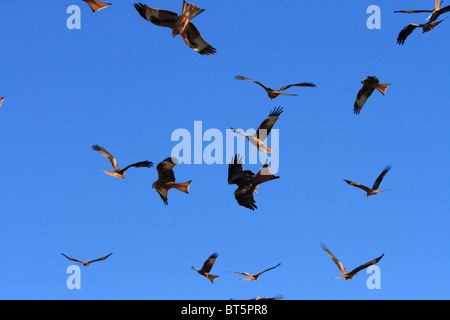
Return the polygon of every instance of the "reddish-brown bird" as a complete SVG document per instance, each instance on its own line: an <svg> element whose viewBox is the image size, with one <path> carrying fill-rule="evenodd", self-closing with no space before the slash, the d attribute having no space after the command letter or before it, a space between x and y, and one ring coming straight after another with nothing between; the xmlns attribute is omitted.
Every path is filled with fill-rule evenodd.
<svg viewBox="0 0 450 320"><path fill-rule="evenodd" d="M111 3L107 3L96 0L82 0L87 3L93 12L95 12L102 9L107 7L108 6L112 5Z"/></svg>
<svg viewBox="0 0 450 320"><path fill-rule="evenodd" d="M158 180L153 183L152 188L156 189L156 190L165 204L168 205L168 193L170 189L174 188L185 193L189 194L189 188L192 180L182 183L176 183L173 169L178 163L177 159L172 157L168 157L157 165L156 169L158 173Z"/></svg>
<svg viewBox="0 0 450 320"><path fill-rule="evenodd" d="M259 276L264 273L271 270L276 268L282 264L280 263L275 266L262 271L256 274L252 274L245 272L229 272L231 273L243 275L247 276L246 278L242 278L239 280L246 280L253 281L257 281Z"/></svg>
<svg viewBox="0 0 450 320"><path fill-rule="evenodd" d="M384 255L383 253L380 257L379 257L364 264L356 268L350 272L349 272L345 269L343 265L329 250L326 246L325 244L320 244L321 247L328 255L338 267L341 272L344 275L336 277L334 279L345 278L347 281L353 278L358 272L368 267L377 263Z"/></svg>
<svg viewBox="0 0 450 320"><path fill-rule="evenodd" d="M210 272L215 262L218 255L217 253L214 253L209 256L209 257L204 263L201 269L196 269L195 267L191 266L192 269L196 271L201 275L206 277L207 278L213 283L214 283L215 279L219 277L220 276L210 274L209 272Z"/></svg>
<svg viewBox="0 0 450 320"><path fill-rule="evenodd" d="M246 80L251 81L259 85L264 88L264 89L267 93L270 99L274 99L280 95L295 96L297 96L297 94L284 93L283 91L289 88L294 86L297 87L316 87L316 85L312 83L306 82L295 84L286 85L277 90L269 88L260 82L254 80L249 78L238 75L234 77L236 78L234 79L241 80Z"/></svg>
<svg viewBox="0 0 450 320"><path fill-rule="evenodd" d="M135 4L134 5L136 9L143 18L158 26L167 27L172 29L172 36L181 35L186 44L195 51L203 55L212 55L216 53L216 49L214 48L206 42L194 24L189 21L205 10L183 0L183 6L181 15L171 11L160 9L151 8L141 3Z"/></svg>
<svg viewBox="0 0 450 320"><path fill-rule="evenodd" d="M92 263L95 262L104 260L109 257L109 256L113 254L111 253L105 256L94 260L88 261L83 261L76 259L72 258L68 256L63 253L61 253L63 256L72 261L81 263L83 266L87 266Z"/></svg>
<svg viewBox="0 0 450 320"><path fill-rule="evenodd" d="M359 91L355 102L353 111L355 114L359 114L362 108L375 89L376 89L385 96L386 89L392 84L383 84L379 83L379 79L375 77L369 76L360 82L364 85Z"/></svg>
<svg viewBox="0 0 450 320"><path fill-rule="evenodd" d="M389 191L391 190L378 190L380 184L386 174L392 167L390 166L386 166L385 168L375 181L372 187L372 188L367 187L358 183L348 180L344 179L344 181L348 183L348 184L359 188L363 190L367 193L367 197L383 192Z"/></svg>
<svg viewBox="0 0 450 320"><path fill-rule="evenodd" d="M144 161L132 164L128 166L123 169L118 168L117 160L107 151L102 147L97 145L93 145L92 148L93 150L97 151L105 157L110 161L114 169L114 171L107 171L103 170L103 172L107 173L107 174L118 178L125 179L126 179L124 175L127 170L131 167L135 167L137 168L141 167L145 167L149 168L153 166L153 163L149 161Z"/></svg>

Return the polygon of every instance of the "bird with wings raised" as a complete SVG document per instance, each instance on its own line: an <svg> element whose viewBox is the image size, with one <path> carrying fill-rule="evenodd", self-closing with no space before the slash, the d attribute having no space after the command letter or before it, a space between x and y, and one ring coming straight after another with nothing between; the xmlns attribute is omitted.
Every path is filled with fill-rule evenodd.
<svg viewBox="0 0 450 320"><path fill-rule="evenodd" d="M197 271L200 275L204 276L209 279L213 284L215 280L215 279L219 277L220 276L210 274L210 272L215 262L218 255L217 253L214 253L209 256L209 257L204 263L201 269L198 269L192 266L190 267L194 270Z"/></svg>
<svg viewBox="0 0 450 320"><path fill-rule="evenodd" d="M386 166L385 168L378 177L371 188L368 187L352 181L344 179L344 181L348 183L348 184L359 188L363 190L367 193L367 197L383 192L389 191L391 190L378 190L380 184L384 177L391 168L391 166Z"/></svg>
<svg viewBox="0 0 450 320"><path fill-rule="evenodd" d="M158 173L158 180L153 183L152 188L156 189L156 190L165 204L168 205L168 193L170 189L174 188L185 193L189 194L189 188L192 180L188 181L189 182L177 183L175 181L175 177L173 169L178 163L177 159L172 157L168 157L157 165L156 169Z"/></svg>
<svg viewBox="0 0 450 320"><path fill-rule="evenodd" d="M242 159L238 154L230 162L228 170L228 185L235 184L239 187L234 191L235 198L238 204L249 209L253 210L257 209L256 202L254 199L254 194L261 183L280 178L270 171L267 159L260 171L255 175L251 170L243 170Z"/></svg>
<svg viewBox="0 0 450 320"><path fill-rule="evenodd" d="M92 148L93 150L97 151L102 155L108 159L111 163L114 169L114 171L107 171L103 170L103 172L107 173L107 174L118 178L125 179L126 179L124 175L127 170L132 167L140 168L141 167L145 167L149 168L153 166L153 163L149 161L143 161L135 163L129 165L123 169L120 169L118 165L117 160L107 151L102 147L98 145L93 145Z"/></svg>
<svg viewBox="0 0 450 320"><path fill-rule="evenodd" d="M261 123L259 127L253 135L245 134L247 133L237 131L233 128L230 128L233 132L244 136L251 143L257 147L259 151L269 153L276 152L276 150L270 148L265 145L264 142L270 133L274 125L283 111L283 108L277 107L272 110L267 118Z"/></svg>
<svg viewBox="0 0 450 320"><path fill-rule="evenodd" d="M367 78L361 81L362 87L359 91L357 95L356 102L355 100L353 111L355 114L359 114L362 108L368 99L374 91L376 89L385 96L386 89L391 85L389 84L381 84L378 78L372 76L368 76Z"/></svg>
<svg viewBox="0 0 450 320"><path fill-rule="evenodd" d="M379 257L368 262L354 269L350 272L347 271L343 265L329 250L326 245L322 243L323 244L320 244L321 247L328 255L338 267L340 271L341 271L343 275L341 276L335 277L335 279L344 278L348 281L354 277L357 273L366 268L377 263L384 255L383 253L380 257Z"/></svg>
<svg viewBox="0 0 450 320"><path fill-rule="evenodd" d="M435 6L433 10L403 10L395 11L395 13L419 13L428 12L432 14L427 18L428 22L420 24L416 23L412 23L403 28L398 35L397 42L399 45L403 45L409 35L417 28L422 28L423 33L427 33L433 29L443 21L444 19L436 22L437 18L442 14L450 12L450 5L443 8L441 8L443 1L435 0Z"/></svg>
<svg viewBox="0 0 450 320"><path fill-rule="evenodd" d="M216 53L216 49L206 42L196 27L191 21L195 17L205 10L183 0L183 6L181 15L171 11L167 10L151 8L144 4L140 3L134 4L135 8L143 18L158 26L167 27L172 29L172 36L180 35L188 46L197 52L202 55L213 55Z"/></svg>
<svg viewBox="0 0 450 320"><path fill-rule="evenodd" d="M96 0L82 0L87 3L93 12L95 12L99 10L103 9L113 4L109 3L107 3Z"/></svg>
<svg viewBox="0 0 450 320"><path fill-rule="evenodd" d="M284 92L283 91L291 87L316 87L316 85L312 83L306 82L295 84L286 85L277 90L269 88L260 82L254 80L249 78L237 75L236 77L235 75L235 79L240 80L246 80L251 81L259 85L264 88L264 89L267 93L270 99L274 99L280 95L295 96L297 96L297 94L286 93Z"/></svg>
<svg viewBox="0 0 450 320"><path fill-rule="evenodd" d="M63 256L72 261L80 263L84 266L88 266L90 264L94 262L96 262L104 260L109 257L109 256L113 254L111 253L103 257L93 260L87 261L83 261L76 259L72 258L68 256L63 253L61 253Z"/></svg>
<svg viewBox="0 0 450 320"><path fill-rule="evenodd" d="M243 275L247 276L246 278L242 278L239 280L246 280L253 281L257 281L259 276L264 273L271 270L276 268L282 264L280 263L279 262L276 266L269 268L260 272L256 274L251 274L247 272L229 272L231 273Z"/></svg>

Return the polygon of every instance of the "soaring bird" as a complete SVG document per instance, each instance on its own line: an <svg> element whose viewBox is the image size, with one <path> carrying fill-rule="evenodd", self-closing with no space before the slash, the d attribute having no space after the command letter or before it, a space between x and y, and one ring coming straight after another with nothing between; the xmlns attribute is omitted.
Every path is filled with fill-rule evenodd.
<svg viewBox="0 0 450 320"><path fill-rule="evenodd" d="M253 210L257 209L253 195L260 184L271 180L281 178L273 174L269 168L268 161L267 159L261 170L255 175L251 170L243 170L242 159L239 155L235 155L234 159L232 159L228 169L228 185L235 184L239 187L235 190L234 194L238 204L249 209Z"/></svg>
<svg viewBox="0 0 450 320"><path fill-rule="evenodd" d="M213 283L214 283L215 279L219 277L220 276L214 275L213 275L209 273L213 266L217 257L218 257L218 253L214 253L209 256L209 257L204 263L201 269L196 269L195 267L191 266L192 269L196 271L201 275L206 277L207 278Z"/></svg>
<svg viewBox="0 0 450 320"><path fill-rule="evenodd" d="M113 254L111 253L105 256L94 260L88 261L83 261L76 259L72 258L68 256L63 253L61 253L63 256L72 261L81 263L83 266L87 266L92 263L95 262L104 260L109 257L109 256Z"/></svg>
<svg viewBox="0 0 450 320"><path fill-rule="evenodd" d="M245 272L231 272L231 273L243 275L248 276L245 278L240 279L242 280L257 281L259 276L264 273L270 270L274 269L282 264L280 263L275 266L262 271L256 274L252 274Z"/></svg>
<svg viewBox="0 0 450 320"><path fill-rule="evenodd" d="M4 97L0 97L0 108L5 98Z"/></svg>
<svg viewBox="0 0 450 320"><path fill-rule="evenodd" d="M361 81L362 87L359 91L355 102L353 111L355 114L359 114L362 108L368 99L374 91L376 89L385 96L386 89L391 85L389 84L383 84L379 83L379 79L372 76L368 76L367 78Z"/></svg>
<svg viewBox="0 0 450 320"><path fill-rule="evenodd" d="M264 88L268 95L270 99L273 99L280 95L295 96L297 96L297 94L292 94L281 92L289 88L294 86L297 87L316 87L316 85L312 83L306 82L296 84L292 84L284 86L277 90L272 89L266 86L260 82L241 76L237 75L236 77L235 75L235 79L240 80L248 80L253 82L259 85Z"/></svg>
<svg viewBox="0 0 450 320"><path fill-rule="evenodd" d="M82 0L87 3L92 10L94 12L95 12L102 9L107 7L108 6L112 5L111 3L107 3L96 0Z"/></svg>
<svg viewBox="0 0 450 320"><path fill-rule="evenodd" d="M268 147L263 143L270 133L274 125L283 111L283 108L277 107L271 111L269 115L260 125L258 129L253 135L249 135L245 133L236 131L234 128L231 128L232 131L238 134L245 136L249 142L256 146L258 149L260 151L268 153L276 152L277 151Z"/></svg>
<svg viewBox="0 0 450 320"><path fill-rule="evenodd" d="M105 157L110 161L114 169L114 171L108 171L102 170L106 173L112 176L123 179L126 179L124 175L126 170L127 170L131 167L135 167L137 168L141 167L145 167L149 168L153 166L153 163L149 161L144 161L132 164L128 166L123 169L118 168L117 160L108 152L102 147L97 145L93 145L92 148L93 150L97 151Z"/></svg>
<svg viewBox="0 0 450 320"><path fill-rule="evenodd" d="M183 0L183 6L181 15L171 11L160 9L151 8L141 3L135 4L134 5L136 9L143 18L158 26L167 27L172 29L172 36L181 35L186 44L191 48L202 55L214 55L217 50L206 42L194 24L189 21L205 10Z"/></svg>
<svg viewBox="0 0 450 320"><path fill-rule="evenodd" d="M165 204L168 205L168 191L173 188L177 189L188 194L189 194L189 188L192 180L182 183L176 183L174 174L173 169L178 163L177 159L172 157L168 157L157 165L156 169L158 173L158 180L153 183L152 188L156 189L156 190Z"/></svg>
<svg viewBox="0 0 450 320"><path fill-rule="evenodd" d="M371 189L365 186L355 182L348 180L344 179L344 181L348 183L348 184L359 188L367 192L367 197L383 192L389 191L391 190L378 190L380 184L386 174L391 168L391 166L390 165L385 167L385 168L378 177L375 181Z"/></svg>
<svg viewBox="0 0 450 320"><path fill-rule="evenodd" d="M443 8L441 8L443 1L435 0L435 6L433 10L403 10L395 11L395 13L414 13L431 12L430 16L427 18L428 22L421 24L413 23L408 25L402 29L398 36L397 41L398 45L403 45L407 37L418 27L422 28L423 33L427 33L433 29L443 21L444 19L436 22L437 18L442 14L450 11L450 5Z"/></svg>
<svg viewBox="0 0 450 320"><path fill-rule="evenodd" d="M344 275L336 277L334 279L345 278L347 281L353 278L358 272L368 267L377 263L384 255L383 253L380 257L379 257L364 264L354 269L350 272L349 272L345 269L343 265L329 250L326 246L323 242L320 246L328 255L334 262L342 273Z"/></svg>

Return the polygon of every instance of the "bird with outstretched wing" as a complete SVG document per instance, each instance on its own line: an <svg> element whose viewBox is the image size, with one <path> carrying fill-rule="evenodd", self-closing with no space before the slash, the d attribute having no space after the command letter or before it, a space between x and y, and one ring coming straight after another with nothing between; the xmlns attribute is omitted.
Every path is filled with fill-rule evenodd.
<svg viewBox="0 0 450 320"><path fill-rule="evenodd" d="M87 261L83 261L76 259L72 258L68 256L63 253L61 253L63 256L72 261L80 263L84 266L88 266L90 264L94 262L96 262L104 260L109 257L109 256L113 254L111 253L103 257L93 260Z"/></svg>
<svg viewBox="0 0 450 320"><path fill-rule="evenodd" d="M358 92L357 97L355 101L353 110L354 114L359 114L362 108L365 104L376 88L381 94L385 95L386 90L391 84L381 84L378 78L372 76L368 76L367 78L361 81L362 87Z"/></svg>
<svg viewBox="0 0 450 320"><path fill-rule="evenodd" d="M246 280L253 281L257 281L259 276L264 273L271 270L276 268L282 264L280 263L279 262L276 266L269 268L260 272L256 274L251 274L247 272L237 272L231 271L230 273L238 274L247 276L246 278L242 278L239 280Z"/></svg>
<svg viewBox="0 0 450 320"><path fill-rule="evenodd" d="M374 183L372 187L373 188L370 188L361 184L348 180L344 179L345 182L352 186L357 187L363 190L367 193L367 197L383 192L389 191L391 190L378 190L380 184L384 177L387 173L392 167L390 165L385 167L385 168L377 178Z"/></svg>
<svg viewBox="0 0 450 320"><path fill-rule="evenodd" d="M210 274L209 272L210 272L215 262L217 257L218 257L218 253L214 253L209 256L209 257L204 263L201 269L198 269L192 266L190 268L196 271L201 275L206 277L207 278L213 283L214 283L215 279L219 277L220 276Z"/></svg>

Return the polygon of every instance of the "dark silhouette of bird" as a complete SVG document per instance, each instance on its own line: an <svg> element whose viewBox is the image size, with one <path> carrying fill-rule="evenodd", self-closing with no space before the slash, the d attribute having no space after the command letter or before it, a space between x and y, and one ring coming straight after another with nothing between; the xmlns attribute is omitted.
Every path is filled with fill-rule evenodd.
<svg viewBox="0 0 450 320"><path fill-rule="evenodd" d="M109 256L113 254L111 253L103 257L93 260L87 261L83 261L76 259L72 258L68 256L63 253L61 253L63 256L72 261L80 263L84 266L87 266L92 263L95 262L104 260L109 257Z"/></svg>
<svg viewBox="0 0 450 320"><path fill-rule="evenodd" d="M257 281L259 276L264 273L271 270L276 268L282 264L280 263L279 262L276 266L269 268L260 272L256 274L251 274L247 272L229 272L231 273L243 275L248 276L245 278L240 279L242 280Z"/></svg>
<svg viewBox="0 0 450 320"><path fill-rule="evenodd" d="M379 83L379 79L372 76L368 76L367 78L361 81L362 87L359 91L357 95L356 101L355 101L353 110L354 114L359 114L362 108L368 99L374 91L376 89L385 96L386 89L391 85L389 84L383 84Z"/></svg>
<svg viewBox="0 0 450 320"><path fill-rule="evenodd" d="M391 190L378 190L380 184L386 174L391 168L391 166L386 166L385 168L378 177L375 181L372 187L372 188L367 187L358 183L348 180L344 179L344 181L351 185L355 187L357 187L363 190L367 193L367 197L383 192L389 191Z"/></svg>
<svg viewBox="0 0 450 320"><path fill-rule="evenodd" d="M217 253L214 253L209 256L209 257L204 263L201 269L196 269L195 267L191 266L192 269L196 271L201 275L206 277L207 278L213 283L214 283L215 279L219 277L220 276L210 274L209 272L210 272L215 262L218 255Z"/></svg>

